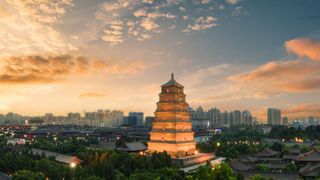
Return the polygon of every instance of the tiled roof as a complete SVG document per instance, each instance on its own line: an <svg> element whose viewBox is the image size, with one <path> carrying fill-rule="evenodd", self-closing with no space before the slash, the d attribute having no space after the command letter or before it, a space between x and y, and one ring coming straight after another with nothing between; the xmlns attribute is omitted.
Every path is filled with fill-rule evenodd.
<svg viewBox="0 0 320 180"><path fill-rule="evenodd" d="M288 160L293 160L299 155L293 154L285 154L284 156L283 154L283 159Z"/></svg>
<svg viewBox="0 0 320 180"><path fill-rule="evenodd" d="M265 163L267 164L263 164L267 167L273 169L283 169L289 164L285 163Z"/></svg>
<svg viewBox="0 0 320 180"><path fill-rule="evenodd" d="M304 166L306 167L302 167L299 171L299 172L302 176L313 177L317 177L319 175L320 171L320 163L319 163L315 165L309 165L311 164Z"/></svg>
<svg viewBox="0 0 320 180"><path fill-rule="evenodd" d="M299 180L300 178L298 173L271 173L273 172L267 173L252 171L245 171L240 173L246 178L244 179L252 179L250 178L256 174L259 174L264 177L268 178L272 178L276 180Z"/></svg>
<svg viewBox="0 0 320 180"><path fill-rule="evenodd" d="M293 154L297 154L301 153L301 149L299 148L292 148L288 149L289 153Z"/></svg>
<svg viewBox="0 0 320 180"><path fill-rule="evenodd" d="M42 156L43 155L48 158L50 157L54 157L56 161L67 164L69 164L73 162L76 163L81 163L82 161L75 156L66 155L50 151L48 151L40 149L32 148L29 152L34 155L38 155Z"/></svg>
<svg viewBox="0 0 320 180"><path fill-rule="evenodd" d="M247 171L251 169L252 167L245 164L238 160L233 160L235 161L231 161L229 164L232 169L236 171Z"/></svg>
<svg viewBox="0 0 320 180"><path fill-rule="evenodd" d="M246 163L251 163L259 161L254 157L249 155L248 155L246 156L245 156L239 159L241 162Z"/></svg>
<svg viewBox="0 0 320 180"><path fill-rule="evenodd" d="M272 150L272 149L267 148L262 151L257 153L256 152L256 156L261 157L271 156L275 156L279 154L279 152L277 151Z"/></svg>
<svg viewBox="0 0 320 180"><path fill-rule="evenodd" d="M294 160L297 161L314 162L319 162L320 160L320 153L318 149L314 148L314 149L308 152L304 153L301 154L297 156Z"/></svg>
<svg viewBox="0 0 320 180"><path fill-rule="evenodd" d="M126 142L124 146L117 148L117 150L124 151L132 151L130 152L138 151L142 151L147 149L147 148L143 143L139 142Z"/></svg>
<svg viewBox="0 0 320 180"><path fill-rule="evenodd" d="M5 174L1 172L0 173L0 180L11 180L11 177L6 174Z"/></svg>
<svg viewBox="0 0 320 180"><path fill-rule="evenodd" d="M184 87L174 79L174 75L172 72L171 77L171 79L166 83L162 85L162 87L165 86L173 86Z"/></svg>

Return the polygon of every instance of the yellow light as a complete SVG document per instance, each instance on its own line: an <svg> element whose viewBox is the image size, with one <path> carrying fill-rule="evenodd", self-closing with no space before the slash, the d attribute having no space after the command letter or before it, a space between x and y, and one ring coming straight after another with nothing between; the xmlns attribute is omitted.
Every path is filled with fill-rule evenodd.
<svg viewBox="0 0 320 180"><path fill-rule="evenodd" d="M198 151L196 149L195 154L198 154Z"/></svg>
<svg viewBox="0 0 320 180"><path fill-rule="evenodd" d="M72 162L70 165L70 168L75 168L76 167L76 163Z"/></svg>
<svg viewBox="0 0 320 180"><path fill-rule="evenodd" d="M143 155L143 152L141 150L139 154L142 155Z"/></svg>
<svg viewBox="0 0 320 180"><path fill-rule="evenodd" d="M217 142L217 147L221 146L220 145L220 142Z"/></svg>

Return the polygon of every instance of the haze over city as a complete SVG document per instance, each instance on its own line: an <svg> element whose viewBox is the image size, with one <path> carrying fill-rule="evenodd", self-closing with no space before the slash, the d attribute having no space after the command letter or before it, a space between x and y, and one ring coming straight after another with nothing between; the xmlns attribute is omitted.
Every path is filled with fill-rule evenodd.
<svg viewBox="0 0 320 180"><path fill-rule="evenodd" d="M15 112L26 115L43 115L49 112L58 115L64 115L69 112L92 111L98 109L116 109L126 111L141 111L150 116L155 110L161 84L167 81L171 72L175 73L177 80L184 85L188 103L193 107L202 106L207 109L213 107L223 110L248 109L259 119L266 121L266 108L271 107L281 109L283 114L290 118L314 116L320 116L320 27L319 0L288 0L284 1L272 0L194 0L190 1L174 0L115 0L111 1L95 0L58 0L46 1L30 0L0 0L0 113Z"/></svg>

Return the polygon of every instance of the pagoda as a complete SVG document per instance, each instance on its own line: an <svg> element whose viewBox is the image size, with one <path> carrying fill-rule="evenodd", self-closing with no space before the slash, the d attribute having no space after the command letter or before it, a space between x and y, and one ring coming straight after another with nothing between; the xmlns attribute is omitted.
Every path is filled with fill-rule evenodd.
<svg viewBox="0 0 320 180"><path fill-rule="evenodd" d="M152 125L152 130L150 133L150 141L148 141L148 151L151 153L156 151L161 152L166 151L172 157L178 158L183 157L189 156L197 154L196 147L196 143L194 139L194 133L192 130L192 125L190 119L189 106L186 102L186 96L184 93L184 87L180 84L174 79L174 74L172 73L169 81L161 86L161 92L159 95L159 101L157 104L157 108L155 112L155 119Z"/></svg>

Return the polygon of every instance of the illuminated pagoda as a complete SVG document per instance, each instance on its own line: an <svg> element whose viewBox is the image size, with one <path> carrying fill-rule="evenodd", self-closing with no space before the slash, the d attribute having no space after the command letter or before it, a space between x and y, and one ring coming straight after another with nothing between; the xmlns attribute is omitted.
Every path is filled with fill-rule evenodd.
<svg viewBox="0 0 320 180"><path fill-rule="evenodd" d="M185 102L186 96L183 91L185 88L174 79L174 74L172 73L169 81L161 86L161 92L159 95L160 99L157 104L157 108L155 114L155 119L152 125L152 130L150 133L150 140L148 143L148 151L151 153L156 151L161 152L165 151L169 153L172 157L183 157L192 155L197 154L196 147L195 149L196 143L194 139L194 133L192 130L192 125L190 120L189 105Z"/></svg>

